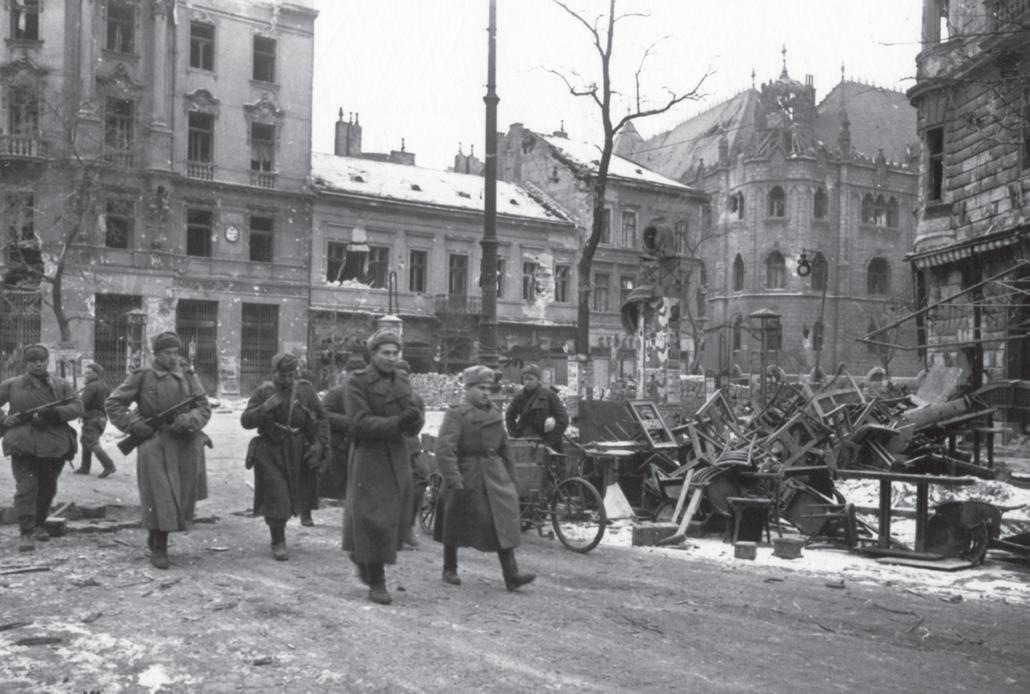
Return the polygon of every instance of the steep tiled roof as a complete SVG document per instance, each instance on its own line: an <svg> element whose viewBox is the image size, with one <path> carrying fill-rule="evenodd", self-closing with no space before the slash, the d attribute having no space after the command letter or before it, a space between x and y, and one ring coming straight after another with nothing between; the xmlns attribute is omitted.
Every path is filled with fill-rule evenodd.
<svg viewBox="0 0 1030 694"><path fill-rule="evenodd" d="M725 134L731 153L742 150L750 140L754 130L754 115L759 95L753 90L747 90L681 123L669 131L645 140L631 157L636 161L676 180L691 180L699 162L703 159L707 167L718 163L719 138Z"/></svg>
<svg viewBox="0 0 1030 694"><path fill-rule="evenodd" d="M413 166L321 153L312 153L311 182L317 189L355 194L421 204L478 211L483 211L484 178L479 176L421 168ZM497 214L556 221L570 221L554 206L540 204L524 189L515 184L497 181Z"/></svg>
<svg viewBox="0 0 1030 694"><path fill-rule="evenodd" d="M904 94L892 90L850 81L841 81L831 90L818 106L818 115L814 126L816 138L823 141L829 150L836 151L840 125L841 98L843 94L851 134L852 150L874 159L881 148L888 161L903 162L907 160L907 147L918 143L916 124L916 111Z"/></svg>

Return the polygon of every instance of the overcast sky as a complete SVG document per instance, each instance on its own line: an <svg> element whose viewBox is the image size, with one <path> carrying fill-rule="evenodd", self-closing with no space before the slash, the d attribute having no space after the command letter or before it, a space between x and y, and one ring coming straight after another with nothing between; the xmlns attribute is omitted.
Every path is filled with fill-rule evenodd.
<svg viewBox="0 0 1030 694"><path fill-rule="evenodd" d="M617 27L613 85L632 98L635 75L645 49L654 46L642 73L641 96L658 100L668 88L681 94L701 82L702 100L680 104L670 113L634 122L644 137L663 131L750 86L753 68L757 85L779 77L785 44L787 71L797 80L813 74L819 102L840 79L842 62L848 78L903 91L913 86L920 31L921 0L719 0L619 0L618 11L648 13L648 17L627 17ZM402 137L419 166L442 169L450 166L461 142L466 154L472 144L480 159L485 147L488 0L316 0L313 149L331 153L338 108L360 114L364 151L383 152L400 148ZM498 131L517 121L537 131L553 131L563 122L571 137L596 143L600 134L598 111L587 99L572 97L559 77L548 70L597 80L599 64L587 31L550 0L497 0L497 57ZM590 20L607 10L607 0L568 0ZM616 111L626 113L626 100Z"/></svg>

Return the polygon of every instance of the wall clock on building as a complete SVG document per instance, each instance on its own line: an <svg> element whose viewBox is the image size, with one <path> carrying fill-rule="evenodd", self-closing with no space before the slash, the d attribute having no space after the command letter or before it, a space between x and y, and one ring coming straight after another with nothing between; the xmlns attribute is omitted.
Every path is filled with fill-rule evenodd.
<svg viewBox="0 0 1030 694"><path fill-rule="evenodd" d="M238 228L234 225L230 225L225 228L224 233L225 239L229 242L234 243L238 241L240 236L240 232Z"/></svg>

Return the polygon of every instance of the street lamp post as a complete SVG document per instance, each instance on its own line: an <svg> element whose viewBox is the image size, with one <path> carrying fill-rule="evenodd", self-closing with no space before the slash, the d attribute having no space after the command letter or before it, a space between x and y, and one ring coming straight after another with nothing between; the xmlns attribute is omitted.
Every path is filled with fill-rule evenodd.
<svg viewBox="0 0 1030 694"><path fill-rule="evenodd" d="M812 333L812 344L815 355L815 364L810 379L814 382L821 382L823 375L821 369L821 355L824 339L825 326L824 322L825 306L828 283L828 269L825 262L821 265L822 269L821 280L822 284L819 314L817 321L813 324ZM808 258L809 249L802 249L798 258L796 273L801 278L809 276L813 270L812 262Z"/></svg>
<svg viewBox="0 0 1030 694"><path fill-rule="evenodd" d="M499 101L495 87L496 59L496 0L489 0L487 93L484 97L486 129L485 136L486 141L484 165L484 232L480 244L483 250L480 277L482 302L479 329L479 350L481 363L494 369L498 365L497 342L497 259L496 212L497 148L497 105Z"/></svg>

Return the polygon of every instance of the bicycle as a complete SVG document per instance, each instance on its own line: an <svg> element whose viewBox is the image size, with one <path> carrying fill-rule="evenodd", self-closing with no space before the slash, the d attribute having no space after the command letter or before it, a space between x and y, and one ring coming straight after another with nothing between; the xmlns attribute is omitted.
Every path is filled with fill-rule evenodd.
<svg viewBox="0 0 1030 694"><path fill-rule="evenodd" d="M520 518L523 529L535 528L540 536L556 537L566 548L579 553L589 552L601 542L607 525L607 518L602 497L594 485L582 477L582 459L572 461L567 455L556 452L536 439L511 439L513 458L516 462L516 483L519 493ZM545 533L544 529L549 523L551 530Z"/></svg>
<svg viewBox="0 0 1030 694"><path fill-rule="evenodd" d="M593 485L581 476L581 461L571 462L568 456L556 452L535 439L511 439L512 456L516 463L516 485L519 496L520 522L523 530L535 527L539 535L545 536L544 528L549 524L552 529L545 535L557 538L566 548L579 553L589 552L599 544L604 534L607 522L602 496ZM443 485L443 476L437 471L432 471L421 502L418 517L420 527L427 532L432 532L438 498Z"/></svg>

